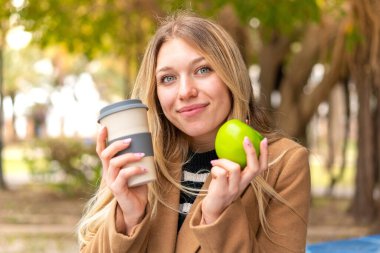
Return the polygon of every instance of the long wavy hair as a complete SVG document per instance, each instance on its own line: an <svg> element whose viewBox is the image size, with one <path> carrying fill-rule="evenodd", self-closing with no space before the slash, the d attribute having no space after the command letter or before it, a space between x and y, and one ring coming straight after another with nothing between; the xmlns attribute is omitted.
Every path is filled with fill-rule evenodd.
<svg viewBox="0 0 380 253"><path fill-rule="evenodd" d="M181 132L165 117L157 96L156 70L157 58L160 48L165 42L174 38L181 38L197 50L207 61L229 89L232 100L232 107L228 118L233 118L248 121L250 125L268 138L268 142L271 143L282 137L270 127L270 123L265 114L255 102L253 90L246 65L236 44L227 32L219 25L209 20L184 12L167 17L162 23L148 45L144 56L141 65L131 97L141 99L148 107L148 119L152 135L158 180L150 184L148 196L153 215L155 214L158 202L162 202L161 193L166 190L162 187L163 180L169 181L173 186L185 191L191 191L191 189L184 189L176 179L181 170L182 166L186 161L189 150L189 143L185 135ZM105 219L114 197L103 181L94 196L89 202L84 215L78 226L78 235L81 246L87 244L95 234ZM264 208L265 204L264 193L274 196L284 202L265 181L263 177L259 176L254 179L251 184L256 194L258 200L260 221L265 229L266 222ZM269 165L274 162L270 160ZM163 204L168 206L168 202Z"/></svg>

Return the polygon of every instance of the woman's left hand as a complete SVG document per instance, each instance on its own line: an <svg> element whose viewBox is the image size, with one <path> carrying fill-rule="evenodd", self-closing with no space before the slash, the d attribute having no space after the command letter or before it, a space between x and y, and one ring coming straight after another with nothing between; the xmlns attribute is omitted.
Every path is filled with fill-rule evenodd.
<svg viewBox="0 0 380 253"><path fill-rule="evenodd" d="M247 166L242 170L239 164L226 159L212 160L212 165L211 174L212 178L209 186L207 195L202 202L202 209L203 223L209 224L214 222L231 203L240 197L243 192L253 179L255 177L267 169L268 165L268 148L267 139L262 140L260 144L260 156L258 159L256 154L255 149L249 139L245 137L243 144L247 160Z"/></svg>

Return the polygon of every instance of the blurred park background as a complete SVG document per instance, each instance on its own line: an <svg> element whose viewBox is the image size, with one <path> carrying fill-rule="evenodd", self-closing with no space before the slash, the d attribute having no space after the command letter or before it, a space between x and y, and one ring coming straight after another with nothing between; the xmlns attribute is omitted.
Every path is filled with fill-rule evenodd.
<svg viewBox="0 0 380 253"><path fill-rule="evenodd" d="M85 203L96 187L99 178L100 164L95 152L94 140L97 130L97 115L102 106L128 97L147 42L154 31L160 17L180 9L187 9L216 20L228 30L238 43L250 71L257 101L268 109L269 114L278 127L309 148L312 176L312 198L308 237L310 243L341 239L380 233L380 14L380 2L371 0L239 0L189 1L167 0L71 0L62 1L44 0L0 0L0 240L0 252L74 252L78 251L74 231Z"/></svg>

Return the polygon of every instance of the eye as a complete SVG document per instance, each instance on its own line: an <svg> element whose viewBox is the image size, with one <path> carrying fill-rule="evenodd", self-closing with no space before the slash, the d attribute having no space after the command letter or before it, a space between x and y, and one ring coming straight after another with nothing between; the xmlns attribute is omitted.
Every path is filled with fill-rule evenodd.
<svg viewBox="0 0 380 253"><path fill-rule="evenodd" d="M172 82L177 79L173 76L166 75L164 76L163 76L159 79L161 84L164 84Z"/></svg>
<svg viewBox="0 0 380 253"><path fill-rule="evenodd" d="M198 69L197 69L196 73L199 74L204 74L208 73L212 71L210 67L204 66L202 67L201 67Z"/></svg>

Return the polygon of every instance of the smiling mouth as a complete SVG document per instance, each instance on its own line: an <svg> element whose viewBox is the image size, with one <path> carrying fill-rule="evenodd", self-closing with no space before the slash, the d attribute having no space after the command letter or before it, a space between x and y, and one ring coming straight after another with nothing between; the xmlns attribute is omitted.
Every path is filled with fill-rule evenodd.
<svg viewBox="0 0 380 253"><path fill-rule="evenodd" d="M178 110L179 113L188 113L197 111L201 110L207 106L209 105L207 104L195 104L197 105L192 105L183 107Z"/></svg>

